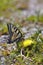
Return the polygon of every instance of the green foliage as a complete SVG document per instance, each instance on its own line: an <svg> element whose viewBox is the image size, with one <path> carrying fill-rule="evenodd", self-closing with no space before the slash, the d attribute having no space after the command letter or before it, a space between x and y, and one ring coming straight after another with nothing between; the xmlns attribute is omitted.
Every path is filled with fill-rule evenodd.
<svg viewBox="0 0 43 65"><path fill-rule="evenodd" d="M31 16L25 19L28 21L33 21L33 22L37 20L37 17L32 15L33 16Z"/></svg>
<svg viewBox="0 0 43 65"><path fill-rule="evenodd" d="M39 17L39 21L43 22L43 15Z"/></svg>
<svg viewBox="0 0 43 65"><path fill-rule="evenodd" d="M36 16L31 16L25 19L28 21L32 21L33 22L37 21L39 22L43 22L43 15L40 15L39 18ZM38 20L38 19L39 19L40 20Z"/></svg>
<svg viewBox="0 0 43 65"><path fill-rule="evenodd" d="M8 32L7 25L2 23L0 23L0 32L3 33L7 33Z"/></svg>
<svg viewBox="0 0 43 65"><path fill-rule="evenodd" d="M14 0L13 1L11 0L0 0L0 13L1 11L0 15L1 17L4 13L4 12L8 11L10 13L8 10L8 9L12 9L15 10L16 8L14 4ZM8 13L7 12L7 14L8 14Z"/></svg>
<svg viewBox="0 0 43 65"><path fill-rule="evenodd" d="M0 11L6 10L8 6L8 1L6 0L0 0Z"/></svg>

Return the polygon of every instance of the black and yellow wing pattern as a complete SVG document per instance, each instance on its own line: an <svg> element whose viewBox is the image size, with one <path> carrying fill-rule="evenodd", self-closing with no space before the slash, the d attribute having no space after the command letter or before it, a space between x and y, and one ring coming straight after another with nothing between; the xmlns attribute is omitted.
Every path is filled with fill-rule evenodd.
<svg viewBox="0 0 43 65"><path fill-rule="evenodd" d="M9 43L17 42L21 40L22 38L22 34L20 30L15 26L11 23L9 23L7 24L9 37L8 42ZM15 33L16 35L15 39L13 38L12 40L12 38Z"/></svg>

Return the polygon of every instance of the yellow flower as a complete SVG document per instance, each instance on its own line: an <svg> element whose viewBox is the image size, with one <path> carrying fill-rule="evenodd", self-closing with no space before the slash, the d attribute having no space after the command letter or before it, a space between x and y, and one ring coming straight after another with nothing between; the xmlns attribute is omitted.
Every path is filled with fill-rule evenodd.
<svg viewBox="0 0 43 65"><path fill-rule="evenodd" d="M26 47L31 45L31 43L32 45L34 41L32 40L26 39L25 41L24 39L23 46L24 47Z"/></svg>

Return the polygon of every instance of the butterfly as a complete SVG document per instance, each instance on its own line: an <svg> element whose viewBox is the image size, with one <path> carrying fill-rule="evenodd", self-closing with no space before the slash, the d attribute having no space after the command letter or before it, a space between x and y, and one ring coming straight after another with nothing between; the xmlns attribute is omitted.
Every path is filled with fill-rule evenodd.
<svg viewBox="0 0 43 65"><path fill-rule="evenodd" d="M19 30L18 27L14 26L12 23L9 23L7 24L7 28L8 28L9 39L8 39L8 43L19 42L20 40L22 40L22 34L21 31ZM13 38L15 34L16 36L15 38ZM13 39L12 38L13 38Z"/></svg>

